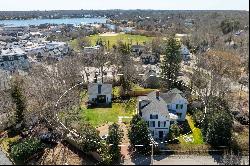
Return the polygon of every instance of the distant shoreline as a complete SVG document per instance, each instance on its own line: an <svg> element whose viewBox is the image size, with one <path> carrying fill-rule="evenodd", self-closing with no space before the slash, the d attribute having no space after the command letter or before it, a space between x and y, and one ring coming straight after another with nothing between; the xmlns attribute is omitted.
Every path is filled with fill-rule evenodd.
<svg viewBox="0 0 250 166"><path fill-rule="evenodd" d="M94 18L96 17L90 18L84 18L86 17L78 18L67 18L63 17L65 18L49 19L50 18L41 19L14 19L4 20L0 20L0 25L9 26L32 26L30 25L37 26L47 24L57 25L64 24L80 25L81 24L105 24L107 20L106 18L100 17Z"/></svg>

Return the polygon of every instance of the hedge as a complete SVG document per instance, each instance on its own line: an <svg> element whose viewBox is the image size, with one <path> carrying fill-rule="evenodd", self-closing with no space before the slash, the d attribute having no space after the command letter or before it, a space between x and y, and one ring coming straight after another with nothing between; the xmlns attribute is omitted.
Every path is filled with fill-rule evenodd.
<svg viewBox="0 0 250 166"><path fill-rule="evenodd" d="M42 150L46 147L45 146L39 139L35 138L30 138L25 140L24 140L21 142L13 145L11 148L10 156L14 159L14 161L18 162L22 162L24 163L29 157Z"/></svg>

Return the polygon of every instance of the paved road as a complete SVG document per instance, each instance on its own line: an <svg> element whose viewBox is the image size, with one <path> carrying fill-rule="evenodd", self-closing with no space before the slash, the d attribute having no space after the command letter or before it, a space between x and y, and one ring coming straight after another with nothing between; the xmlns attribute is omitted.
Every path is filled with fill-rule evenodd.
<svg viewBox="0 0 250 166"><path fill-rule="evenodd" d="M161 155L157 156L154 156L154 159L153 164L156 165L222 165L220 164L225 165L219 161L221 161L220 156L206 156L188 155L174 155L168 156ZM141 156L133 159L125 160L123 164L126 165L149 165L151 164L151 160L150 156L148 157ZM249 164L249 155L248 157L244 157L244 160L245 161L241 160L241 164L245 164L245 165Z"/></svg>
<svg viewBox="0 0 250 166"><path fill-rule="evenodd" d="M0 165L14 165L12 163L2 151L0 149Z"/></svg>

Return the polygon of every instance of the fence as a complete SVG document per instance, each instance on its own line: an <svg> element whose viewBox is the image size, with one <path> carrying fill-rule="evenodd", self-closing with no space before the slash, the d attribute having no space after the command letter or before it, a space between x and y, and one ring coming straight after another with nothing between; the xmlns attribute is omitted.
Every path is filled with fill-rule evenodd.
<svg viewBox="0 0 250 166"><path fill-rule="evenodd" d="M136 91L129 91L128 94L130 97L136 97L141 96L145 96L149 93L155 90L151 89L153 90L149 89L151 90L146 90L138 91L140 90Z"/></svg>

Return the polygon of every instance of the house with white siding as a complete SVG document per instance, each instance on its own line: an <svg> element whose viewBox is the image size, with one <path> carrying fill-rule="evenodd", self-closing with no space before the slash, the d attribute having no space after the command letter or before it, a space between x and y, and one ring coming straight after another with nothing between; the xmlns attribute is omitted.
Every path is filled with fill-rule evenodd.
<svg viewBox="0 0 250 166"><path fill-rule="evenodd" d="M153 91L146 96L142 96L138 97L138 102L137 107L138 113L146 122L153 138L155 139L164 140L169 132L170 124L176 121L176 117L170 113L169 112L165 102L160 96L160 92L158 91Z"/></svg>
<svg viewBox="0 0 250 166"><path fill-rule="evenodd" d="M186 114L187 110L187 100L183 97L183 93L177 89L173 89L166 93L162 93L159 91L154 91L150 93L146 96L140 96L138 97L137 106L137 112L146 122L153 138L155 139L164 140L169 132L169 127L170 129L171 124L175 123L178 121L185 121Z"/></svg>
<svg viewBox="0 0 250 166"><path fill-rule="evenodd" d="M187 99L184 98L183 92L182 92L176 88L175 88L165 93L160 93L161 98L165 101L167 107L170 113L172 113L178 116L177 122L178 121L185 121L186 114L187 110L187 106L188 102Z"/></svg>
<svg viewBox="0 0 250 166"><path fill-rule="evenodd" d="M12 71L15 71L19 69L22 70L27 70L30 66L27 55L24 51L19 48L13 48L11 49L4 49L0 50L0 69Z"/></svg>
<svg viewBox="0 0 250 166"><path fill-rule="evenodd" d="M188 48L186 47L188 46L182 45L181 44L180 53L181 55L183 60L185 61L190 60L190 52Z"/></svg>
<svg viewBox="0 0 250 166"><path fill-rule="evenodd" d="M89 103L96 105L107 105L111 104L112 100L112 84L95 83L90 83L88 86L88 91Z"/></svg>

